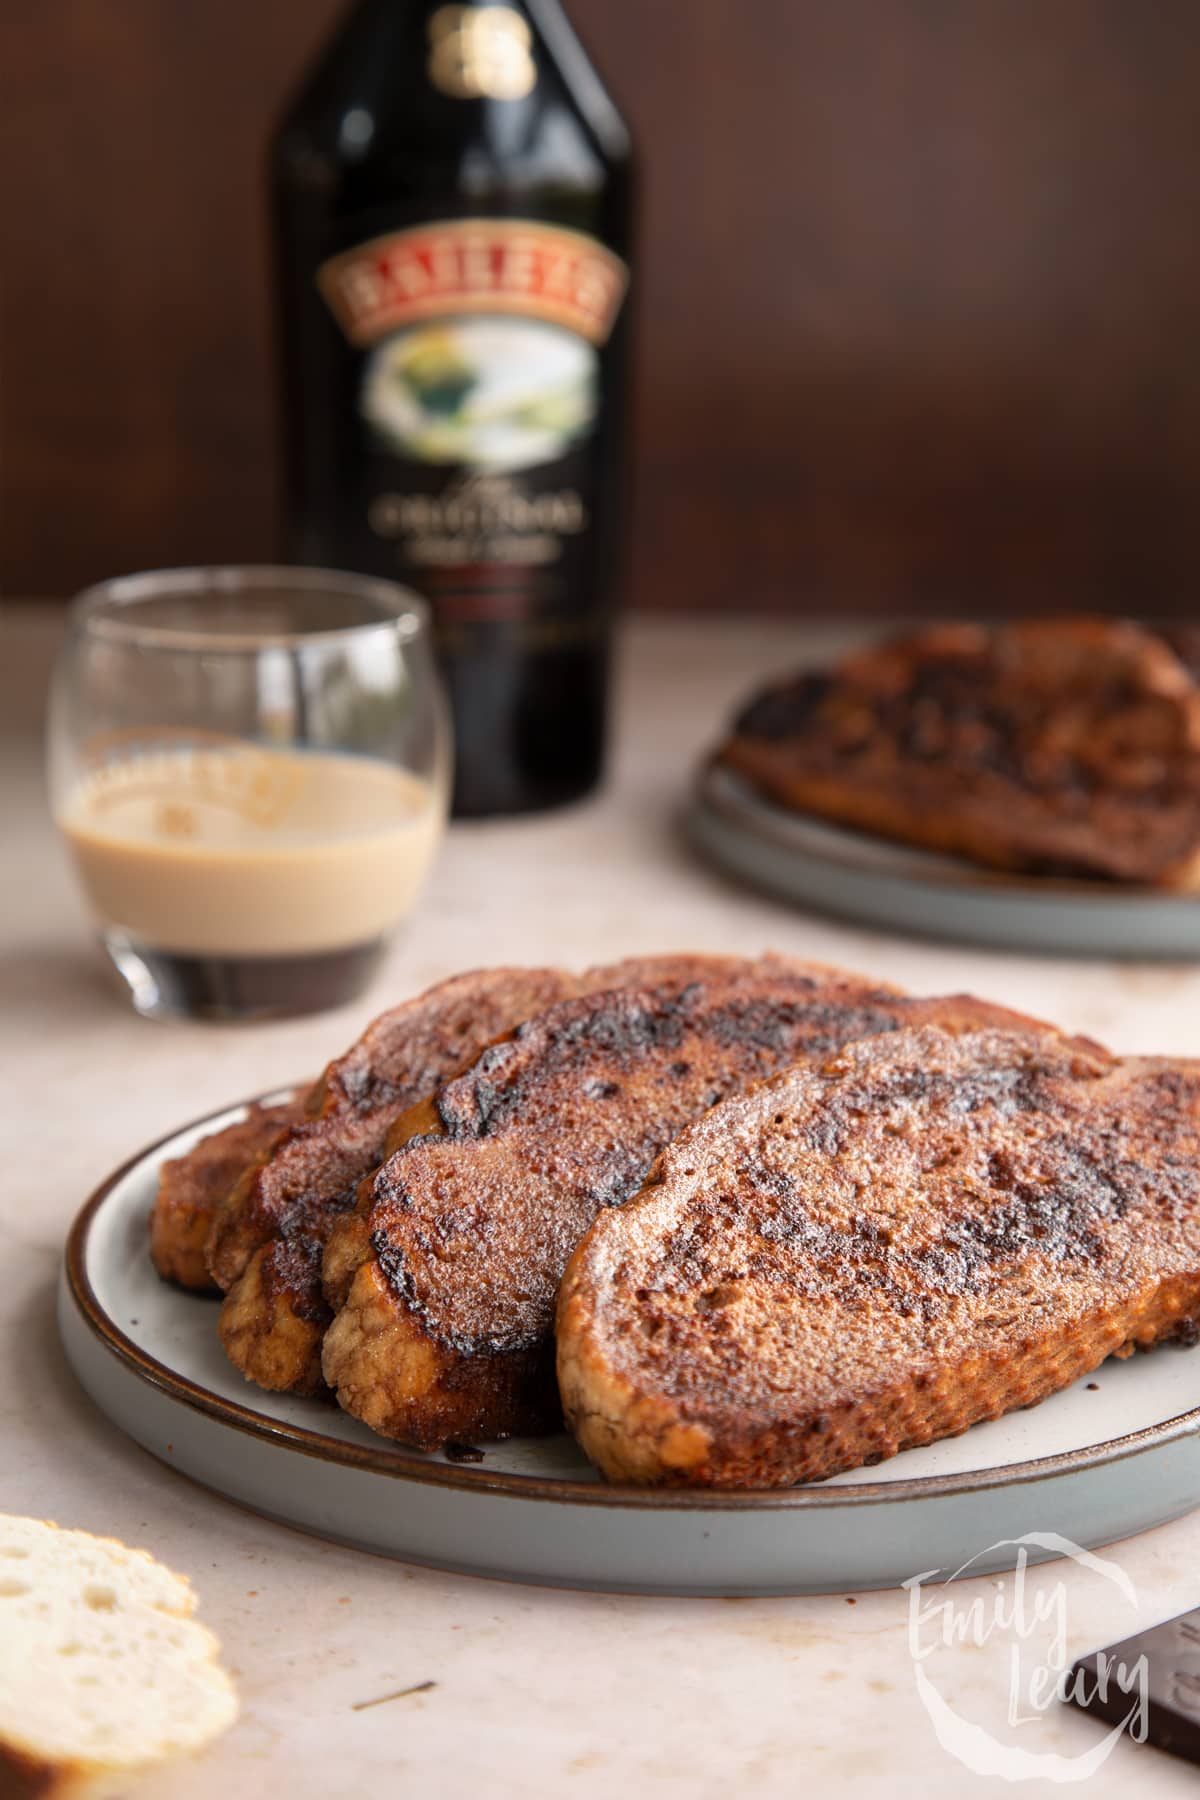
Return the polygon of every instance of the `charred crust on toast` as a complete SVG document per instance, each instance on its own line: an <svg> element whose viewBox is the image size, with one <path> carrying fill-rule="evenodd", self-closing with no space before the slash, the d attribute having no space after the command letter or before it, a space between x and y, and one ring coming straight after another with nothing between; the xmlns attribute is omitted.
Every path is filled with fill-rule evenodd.
<svg viewBox="0 0 1200 1800"><path fill-rule="evenodd" d="M798 980L828 979L828 971L770 955L754 960L684 954L630 959L575 975L554 969L498 968L459 975L376 1019L344 1056L329 1064L309 1101L308 1112L243 1178L209 1234L208 1264L219 1286L231 1293L254 1260L255 1280L229 1306L223 1341L237 1367L264 1386L309 1392L318 1384L321 1340L330 1315L323 1289L323 1255L332 1232L354 1207L359 1183L382 1159L395 1132L407 1128L407 1115L438 1085L523 1019L570 995L637 982L674 989L716 973L732 980L787 970ZM340 1303L352 1265L337 1269L334 1296Z"/></svg>
<svg viewBox="0 0 1200 1800"><path fill-rule="evenodd" d="M734 718L733 730L737 735L769 742L785 741L808 726L832 687L831 677L820 671L795 676L785 684L765 689L753 697Z"/></svg>
<svg viewBox="0 0 1200 1800"><path fill-rule="evenodd" d="M1129 621L1075 619L1016 623L998 627L940 627L851 656L831 671L804 674L766 689L743 707L717 757L776 802L864 830L1007 869L1178 886L1200 881L1200 685L1167 639Z"/></svg>
<svg viewBox="0 0 1200 1800"><path fill-rule="evenodd" d="M305 1100L300 1096L267 1107L257 1103L248 1108L245 1117L201 1139L188 1153L163 1163L151 1220L151 1256L161 1276L189 1289L210 1290L214 1285L208 1269L204 1250L216 1216L247 1168L258 1163L280 1139L284 1131L304 1117Z"/></svg>
<svg viewBox="0 0 1200 1800"><path fill-rule="evenodd" d="M590 1078L582 1096L588 1100L616 1098L624 1081L641 1071L647 1057L679 1049L705 990L693 983L677 995L661 998L621 990L606 997L603 1004L561 1013L550 1022L530 1021L507 1042L490 1048L468 1073L440 1089L435 1102L446 1133L454 1140L480 1138L518 1118L546 1083L602 1059L604 1073ZM785 989L764 994L739 993L706 1015L707 1039L719 1049L760 1049L771 1054L785 1054L803 1026L805 1048L818 1054L852 1037L892 1029L896 1012L867 994L852 1001L845 992L821 1002L813 1000L814 983L803 978L800 993ZM686 1059L675 1059L657 1077L681 1086L694 1071ZM533 1058L525 1053L531 1042L537 1047Z"/></svg>
<svg viewBox="0 0 1200 1800"><path fill-rule="evenodd" d="M679 1136L659 1161L653 1181L620 1215L600 1218L574 1254L558 1297L559 1375L568 1417L600 1467L618 1479L768 1486L829 1475L1042 1399L1111 1355L1168 1338L1195 1342L1200 1305L1200 1071L1115 1058L1050 1034L972 1031L954 1041L930 1024L851 1046L822 1065L797 1068L723 1104Z"/></svg>
<svg viewBox="0 0 1200 1800"><path fill-rule="evenodd" d="M569 989L572 978L551 969L497 969L460 976L379 1017L344 1057L329 1065L319 1085L321 1113L292 1127L268 1156L246 1174L211 1233L208 1249L210 1269L226 1293L220 1334L230 1359L250 1378L269 1388L311 1393L321 1388L320 1346L332 1313L321 1285L324 1249L335 1222L354 1208L359 1184L385 1154L389 1131L424 1094L517 1017Z"/></svg>
<svg viewBox="0 0 1200 1800"><path fill-rule="evenodd" d="M803 1057L823 1058L847 1041L936 1017L953 1030L1002 1024L1039 1030L1036 1022L964 995L936 1001L910 1000L846 981L789 986L784 976L757 984L699 984L677 994L618 992L563 1003L537 1018L437 1092L434 1104L445 1134L425 1133L395 1151L370 1182L364 1242L369 1278L362 1287L377 1321L389 1309L402 1345L419 1333L422 1357L463 1360L463 1390L477 1380L480 1407L492 1406L490 1370L514 1354L529 1354L532 1369L549 1360L549 1334L558 1279L577 1240L600 1212L621 1206L643 1185L655 1159L678 1130L724 1096ZM324 1373L344 1404L384 1433L426 1444L431 1430L418 1381L401 1380L402 1348L390 1365L379 1328L368 1369L353 1290L326 1339ZM390 1410L378 1397L383 1389L403 1394Z"/></svg>

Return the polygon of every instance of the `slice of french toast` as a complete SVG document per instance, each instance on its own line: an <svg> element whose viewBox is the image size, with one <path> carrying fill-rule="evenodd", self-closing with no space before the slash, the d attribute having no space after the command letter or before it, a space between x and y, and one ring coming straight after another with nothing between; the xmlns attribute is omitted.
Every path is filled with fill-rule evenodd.
<svg viewBox="0 0 1200 1800"><path fill-rule="evenodd" d="M1099 878L1185 889L1200 885L1200 689L1190 668L1163 638L1127 620L1073 618L991 626L943 625L851 656L830 671L806 673L762 692L744 708L716 758L778 804L917 846L958 855L1001 870Z"/></svg>
<svg viewBox="0 0 1200 1800"><path fill-rule="evenodd" d="M588 1454L614 1481L759 1488L819 1480L1042 1400L1111 1356L1172 1336L1195 1342L1200 1306L1200 1068L1158 1060L1123 1061L1059 1036L988 1029L955 1036L930 1025L858 1041L719 1104L665 1149L641 1193L618 1213L603 1213L570 1259L557 1306L558 1373L566 1417Z"/></svg>
<svg viewBox="0 0 1200 1800"><path fill-rule="evenodd" d="M323 1371L343 1407L383 1434L426 1449L456 1438L550 1430L562 1420L554 1387L552 1328L556 1288L572 1249L600 1212L621 1206L639 1187L663 1146L716 1100L804 1057L823 1056L848 1039L893 1030L915 1019L937 1018L953 1029L1034 1022L969 997L915 1001L844 978L779 973L759 980L697 982L681 992L617 991L563 1003L529 1021L407 1117L397 1129L410 1135L363 1188L358 1209L338 1222L325 1253L329 1293L343 1304L325 1338Z"/></svg>
<svg viewBox="0 0 1200 1800"><path fill-rule="evenodd" d="M305 1097L297 1095L290 1100L268 1106L250 1105L244 1117L205 1137L183 1155L163 1162L151 1218L151 1256L161 1277L196 1292L217 1290L207 1267L206 1246L218 1213L247 1169L264 1159L286 1129L306 1117Z"/></svg>
<svg viewBox="0 0 1200 1800"><path fill-rule="evenodd" d="M208 1247L209 1268L226 1294L217 1328L228 1357L246 1376L265 1388L309 1394L321 1392L321 1339L332 1315L322 1292L322 1256L331 1226L354 1202L359 1181L380 1162L398 1118L515 1024L570 995L632 983L665 982L678 986L718 971L731 978L791 965L776 956L746 959L685 954L637 958L576 974L554 969L499 968L471 972L445 982L376 1019L349 1050L327 1067L309 1103L316 1116L293 1125L243 1178L216 1223Z"/></svg>
<svg viewBox="0 0 1200 1800"><path fill-rule="evenodd" d="M208 1266L217 1285L226 1291L217 1328L227 1356L248 1378L269 1389L314 1393L321 1389L320 1342L330 1316L321 1291L321 1259L328 1228L338 1213L353 1204L358 1181L379 1162L393 1121L488 1042L522 1018L572 991L573 977L554 969L498 968L460 975L381 1015L320 1078L316 1115L294 1123L242 1177L216 1219L207 1247Z"/></svg>
<svg viewBox="0 0 1200 1800"><path fill-rule="evenodd" d="M467 972L390 1009L371 1022L345 1053L330 1063L315 1085L307 1117L251 1166L216 1220L206 1249L210 1272L220 1288L227 1291L241 1275L255 1250L270 1240L301 1200L315 1196L328 1158L329 1176L341 1189L351 1177L331 1152L344 1136L350 1161L358 1154L350 1121L367 1121L404 1111L485 1042L519 1017L522 1006L535 1010L572 991L570 975L556 969L499 968ZM381 1147L386 1130L374 1129Z"/></svg>

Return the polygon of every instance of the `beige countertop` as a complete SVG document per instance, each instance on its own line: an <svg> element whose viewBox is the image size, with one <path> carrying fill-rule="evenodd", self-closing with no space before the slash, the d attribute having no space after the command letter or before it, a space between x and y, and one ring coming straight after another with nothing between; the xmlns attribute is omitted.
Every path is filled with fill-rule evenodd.
<svg viewBox="0 0 1200 1800"><path fill-rule="evenodd" d="M554 816L454 827L423 904L368 1000L339 1014L259 1028L152 1025L136 1019L113 993L44 810L37 726L57 616L10 607L0 619L0 786L6 834L0 864L0 1018L5 1132L0 1237L6 1280L0 1314L0 1507L109 1533L146 1547L192 1577L238 1679L244 1711L236 1728L204 1757L129 1785L144 1800L253 1795L271 1784L295 1800L366 1793L622 1796L975 1794L997 1789L941 1749L917 1697L904 1593L797 1599L678 1601L539 1590L434 1573L334 1547L244 1513L173 1474L116 1433L80 1394L56 1344L52 1298L64 1233L81 1200L108 1170L176 1124L230 1100L313 1072L383 1006L462 967L512 959L584 964L651 949L780 950L865 968L922 992L968 988L1100 1037L1120 1050L1200 1053L1200 970L1062 962L891 938L787 911L698 866L680 842L676 818L690 762L743 689L812 650L819 633L757 622L639 622L625 633L612 777L598 799ZM1061 1599L1072 1654L1200 1602L1200 1512L1110 1551L1135 1584L1137 1609L1114 1612L1112 1589L1083 1568L1061 1563L1037 1579ZM940 1687L961 1713L986 1723L1004 1717L1010 1652L1002 1633L944 1655ZM1187 1765L1123 1742L1086 1786L1089 1795L1183 1795L1195 1780ZM1027 1750L1078 1756L1098 1738L1092 1723L1057 1705L1014 1737ZM356 1704L429 1680L429 1690L360 1711ZM960 1588L991 1603L995 1582Z"/></svg>

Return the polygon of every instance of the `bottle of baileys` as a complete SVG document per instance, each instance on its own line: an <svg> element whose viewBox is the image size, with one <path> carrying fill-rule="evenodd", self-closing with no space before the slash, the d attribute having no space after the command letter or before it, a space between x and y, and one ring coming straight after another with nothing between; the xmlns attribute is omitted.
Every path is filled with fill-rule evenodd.
<svg viewBox="0 0 1200 1800"><path fill-rule="evenodd" d="M631 177L629 135L556 0L431 5L428 0L359 0L274 139L272 158L282 324L288 550L294 559L401 578L430 600L457 733L454 809L463 815L548 807L586 792L600 775L612 615L620 566Z"/></svg>

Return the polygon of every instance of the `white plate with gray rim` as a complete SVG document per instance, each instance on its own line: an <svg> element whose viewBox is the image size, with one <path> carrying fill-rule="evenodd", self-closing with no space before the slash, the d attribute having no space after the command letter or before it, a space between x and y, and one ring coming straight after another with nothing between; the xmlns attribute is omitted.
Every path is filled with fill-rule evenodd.
<svg viewBox="0 0 1200 1800"><path fill-rule="evenodd" d="M407 1450L376 1436L331 1405L258 1391L227 1363L216 1339L216 1302L161 1283L149 1260L147 1227L160 1163L242 1114L235 1106L162 1139L115 1172L84 1205L68 1239L59 1299L60 1330L69 1361L87 1393L114 1424L171 1468L253 1511L316 1534L397 1559L463 1572L542 1584L682 1595L793 1594L893 1586L928 1570L989 1572L1013 1566L1013 1540L1029 1532L1055 1532L1084 1547L1099 1546L1180 1515L1200 1503L1200 1357L1175 1346L1108 1365L1051 1400L880 1465L805 1487L761 1492L677 1492L605 1485L566 1435L482 1445L482 1460L467 1464Z"/></svg>
<svg viewBox="0 0 1200 1800"><path fill-rule="evenodd" d="M1108 882L1007 875L954 858L903 846L773 805L733 771L712 763L699 770L685 820L690 839L705 855L731 873L786 900L859 923L990 947L1008 947L1050 954L1172 960L1200 960L1200 895L1171 893Z"/></svg>

